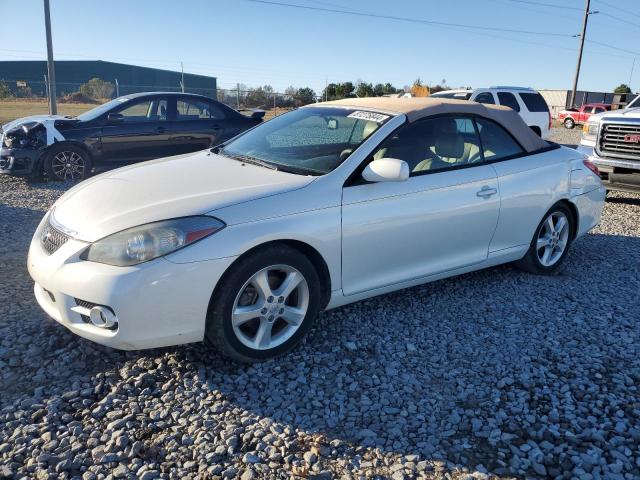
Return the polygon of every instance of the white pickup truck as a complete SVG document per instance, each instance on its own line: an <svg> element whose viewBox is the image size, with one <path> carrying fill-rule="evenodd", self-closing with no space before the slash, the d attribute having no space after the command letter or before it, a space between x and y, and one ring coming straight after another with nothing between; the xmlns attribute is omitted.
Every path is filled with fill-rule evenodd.
<svg viewBox="0 0 640 480"><path fill-rule="evenodd" d="M625 109L615 110L590 116L588 122L584 124L582 137L578 150L589 157L599 168L604 186L609 190L616 190L640 193L640 96L637 96Z"/></svg>

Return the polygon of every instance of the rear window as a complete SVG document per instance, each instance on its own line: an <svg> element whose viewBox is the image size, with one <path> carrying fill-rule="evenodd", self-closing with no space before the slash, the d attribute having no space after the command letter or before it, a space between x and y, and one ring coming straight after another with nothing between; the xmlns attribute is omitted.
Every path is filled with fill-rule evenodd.
<svg viewBox="0 0 640 480"><path fill-rule="evenodd" d="M519 93L521 98L530 112L549 112L548 106L545 101L543 97L538 93Z"/></svg>

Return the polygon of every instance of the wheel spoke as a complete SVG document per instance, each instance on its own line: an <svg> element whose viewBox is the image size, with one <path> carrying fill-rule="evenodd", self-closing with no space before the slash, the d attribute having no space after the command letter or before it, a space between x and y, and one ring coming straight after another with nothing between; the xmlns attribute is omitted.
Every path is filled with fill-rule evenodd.
<svg viewBox="0 0 640 480"><path fill-rule="evenodd" d="M265 319L261 319L261 321L258 330L254 339L254 344L259 348L263 348L268 347L271 342L271 336L273 324Z"/></svg>
<svg viewBox="0 0 640 480"><path fill-rule="evenodd" d="M553 252L553 247L547 246L546 246L544 250L543 256L540 262L544 264L542 265L548 265L549 261L550 258Z"/></svg>
<svg viewBox="0 0 640 480"><path fill-rule="evenodd" d="M548 233L551 234L555 232L555 229L553 221L553 216L551 215L549 215L546 221L546 228Z"/></svg>
<svg viewBox="0 0 640 480"><path fill-rule="evenodd" d="M302 281L302 276L298 272L294 271L295 272L289 272L286 276L279 288L273 292L273 295L277 297L282 297L286 300L289 296Z"/></svg>
<svg viewBox="0 0 640 480"><path fill-rule="evenodd" d="M566 217L562 216L558 220L555 226L555 229L560 235L566 227L567 225L567 221Z"/></svg>
<svg viewBox="0 0 640 480"><path fill-rule="evenodd" d="M265 299L274 295L269 284L268 277L268 270L264 270L253 276L252 283L259 293L262 299Z"/></svg>
<svg viewBox="0 0 640 480"><path fill-rule="evenodd" d="M244 324L250 320L260 317L261 313L261 305L250 305L246 306L238 306L234 309L232 317L233 323L236 327Z"/></svg>
<svg viewBox="0 0 640 480"><path fill-rule="evenodd" d="M285 306L283 314L282 313L281 318L291 325L297 326L301 324L305 316L306 312L305 310L295 307L289 306Z"/></svg>
<svg viewBox="0 0 640 480"><path fill-rule="evenodd" d="M547 236L540 238L537 241L537 250L539 250L544 247L545 247L550 244L550 240Z"/></svg>

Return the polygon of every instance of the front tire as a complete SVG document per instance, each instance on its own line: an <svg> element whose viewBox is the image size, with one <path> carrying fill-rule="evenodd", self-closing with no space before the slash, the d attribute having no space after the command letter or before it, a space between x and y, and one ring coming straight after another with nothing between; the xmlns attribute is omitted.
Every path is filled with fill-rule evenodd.
<svg viewBox="0 0 640 480"><path fill-rule="evenodd" d="M532 273L544 275L555 275L559 272L571 246L575 224L575 220L569 208L562 203L558 203L547 212L537 228L526 255L515 264L521 269Z"/></svg>
<svg viewBox="0 0 640 480"><path fill-rule="evenodd" d="M282 245L276 245L259 250L234 264L223 277L211 300L207 317L206 339L226 356L236 361L248 363L265 360L284 354L296 346L312 326L320 307L321 290L319 277L311 261L299 251Z"/></svg>
<svg viewBox="0 0 640 480"><path fill-rule="evenodd" d="M59 181L80 181L86 179L90 174L92 167L91 159L88 153L83 149L73 145L63 143L54 146L48 151L44 163L44 169L49 179Z"/></svg>
<svg viewBox="0 0 640 480"><path fill-rule="evenodd" d="M563 123L564 123L565 128L569 129L573 129L575 126L575 121L571 118L566 118Z"/></svg>

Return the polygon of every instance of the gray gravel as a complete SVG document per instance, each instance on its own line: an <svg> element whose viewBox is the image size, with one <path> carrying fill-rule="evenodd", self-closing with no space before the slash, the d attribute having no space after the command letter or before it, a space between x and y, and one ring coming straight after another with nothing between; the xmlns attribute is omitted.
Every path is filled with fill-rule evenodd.
<svg viewBox="0 0 640 480"><path fill-rule="evenodd" d="M322 314L306 342L286 357L253 366L232 365L200 345L130 353L114 351L76 337L45 316L36 305L24 263L29 239L44 211L66 187L55 183L30 186L20 179L0 178L0 292L0 477L33 478L292 478L444 478L531 477L631 479L640 477L640 221L640 196L613 194L606 206L602 225L575 244L562 275L552 278L533 276L504 266L386 295Z"/></svg>
<svg viewBox="0 0 640 480"><path fill-rule="evenodd" d="M579 144L582 132L582 130L579 126L573 129L567 129L561 126L559 127L552 127L550 135L550 140L557 143L572 147L574 147Z"/></svg>

